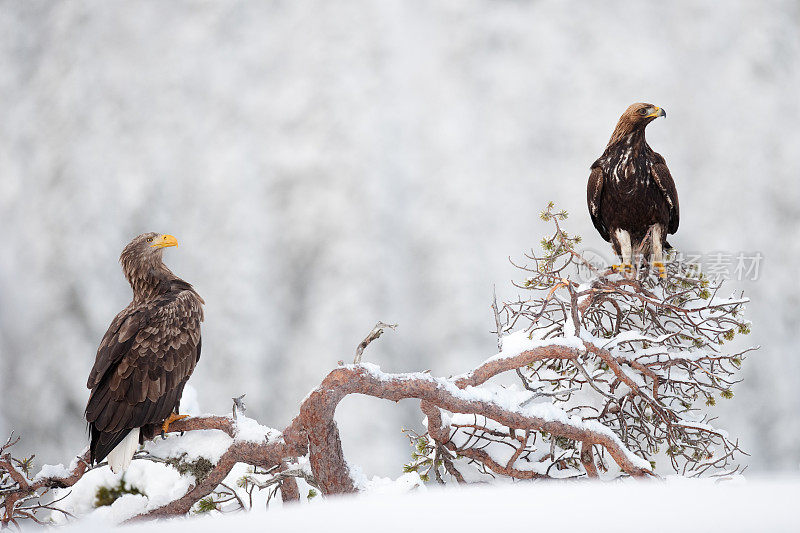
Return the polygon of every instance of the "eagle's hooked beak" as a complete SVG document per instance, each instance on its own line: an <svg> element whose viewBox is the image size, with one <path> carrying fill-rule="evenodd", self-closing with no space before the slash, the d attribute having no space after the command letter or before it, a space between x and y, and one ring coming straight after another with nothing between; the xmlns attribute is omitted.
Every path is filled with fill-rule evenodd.
<svg viewBox="0 0 800 533"><path fill-rule="evenodd" d="M160 248L175 246L178 247L178 242L176 238L172 235L164 234L156 238L151 246L151 247Z"/></svg>
<svg viewBox="0 0 800 533"><path fill-rule="evenodd" d="M666 113L663 109L656 106L654 106L652 112L645 117L649 118L666 117Z"/></svg>

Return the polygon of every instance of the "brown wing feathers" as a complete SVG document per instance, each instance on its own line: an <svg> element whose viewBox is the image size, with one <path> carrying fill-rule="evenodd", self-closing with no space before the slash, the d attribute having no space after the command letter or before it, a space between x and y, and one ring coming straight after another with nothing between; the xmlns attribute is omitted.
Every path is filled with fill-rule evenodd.
<svg viewBox="0 0 800 533"><path fill-rule="evenodd" d="M670 217L667 230L669 234L675 234L679 225L679 205L677 192L674 181L663 157L659 153L654 153L655 158L655 162L652 167L652 174L657 184L666 198L670 208Z"/></svg>
<svg viewBox="0 0 800 533"><path fill-rule="evenodd" d="M598 166L593 166L591 171L587 189L587 201L589 206L590 214L593 224L604 240L609 241L610 237L609 233L600 216L600 205L603 183L602 169Z"/></svg>
<svg viewBox="0 0 800 533"><path fill-rule="evenodd" d="M96 368L108 368L93 390L86 410L87 420L102 433L114 433L112 438L105 437L99 441L106 445L92 454L98 462L133 428L160 424L178 404L185 384L193 370L199 354L199 317L186 310L186 298L177 297L169 301L159 301L150 314L143 320L137 333L124 341L125 335L112 334L113 340L108 343L108 350L102 352L104 356L115 360L98 359ZM126 320L123 324L133 324L136 320Z"/></svg>

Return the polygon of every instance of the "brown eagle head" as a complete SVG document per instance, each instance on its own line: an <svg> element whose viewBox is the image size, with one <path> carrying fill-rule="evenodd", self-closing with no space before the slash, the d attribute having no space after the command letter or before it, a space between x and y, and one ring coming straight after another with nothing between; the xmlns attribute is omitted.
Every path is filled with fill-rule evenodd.
<svg viewBox="0 0 800 533"><path fill-rule="evenodd" d="M144 281L162 271L168 272L162 261L162 253L164 248L178 245L177 239L172 235L149 232L135 237L124 249L120 257L120 262L126 277L136 291L137 287Z"/></svg>
<svg viewBox="0 0 800 533"><path fill-rule="evenodd" d="M620 118L610 140L609 145L638 130L643 131L646 126L654 119L660 117L666 117L666 112L661 108L652 104L646 103L634 103L627 108Z"/></svg>

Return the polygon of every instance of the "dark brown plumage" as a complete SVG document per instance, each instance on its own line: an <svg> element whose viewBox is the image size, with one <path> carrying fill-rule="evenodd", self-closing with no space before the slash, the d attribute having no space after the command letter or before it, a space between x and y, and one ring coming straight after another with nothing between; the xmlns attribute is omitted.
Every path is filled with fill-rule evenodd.
<svg viewBox="0 0 800 533"><path fill-rule="evenodd" d="M109 455L109 463L115 471L126 468L135 449L144 439L152 438L172 412L177 412L184 387L199 360L201 348L200 324L203 319L203 301L190 284L175 276L162 262L163 248L178 245L174 237L155 233L146 233L135 238L123 250L120 259L124 273L133 290L133 301L115 317L100 344L87 384L91 391L85 414L91 430L90 454L92 463L99 462Z"/></svg>
<svg viewBox="0 0 800 533"><path fill-rule="evenodd" d="M621 257L623 264L631 264L633 252L640 246L648 231L652 229L652 245L643 252L653 254L652 262L662 269L662 250L669 247L666 238L668 233L673 234L677 231L679 222L679 207L676 187L663 157L651 149L645 138L645 128L655 118L667 115L661 108L646 103L637 103L630 106L621 117L602 156L593 163L588 183L587 200L591 217L595 227L604 239L612 243L615 253Z"/></svg>

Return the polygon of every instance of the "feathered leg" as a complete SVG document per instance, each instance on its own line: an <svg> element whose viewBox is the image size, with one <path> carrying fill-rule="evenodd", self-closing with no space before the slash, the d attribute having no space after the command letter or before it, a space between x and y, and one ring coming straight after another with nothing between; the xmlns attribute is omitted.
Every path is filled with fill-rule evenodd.
<svg viewBox="0 0 800 533"><path fill-rule="evenodd" d="M627 231L621 229L617 229L614 234L615 237L619 246L620 256L622 261L621 265L616 265L612 266L612 269L616 270L620 270L627 275L633 271L632 260L632 249L630 233Z"/></svg>
<svg viewBox="0 0 800 533"><path fill-rule="evenodd" d="M663 261L663 249L662 245L663 237L663 226L659 224L654 224L651 229L652 251L651 265L657 270L659 278L666 278L666 270Z"/></svg>

